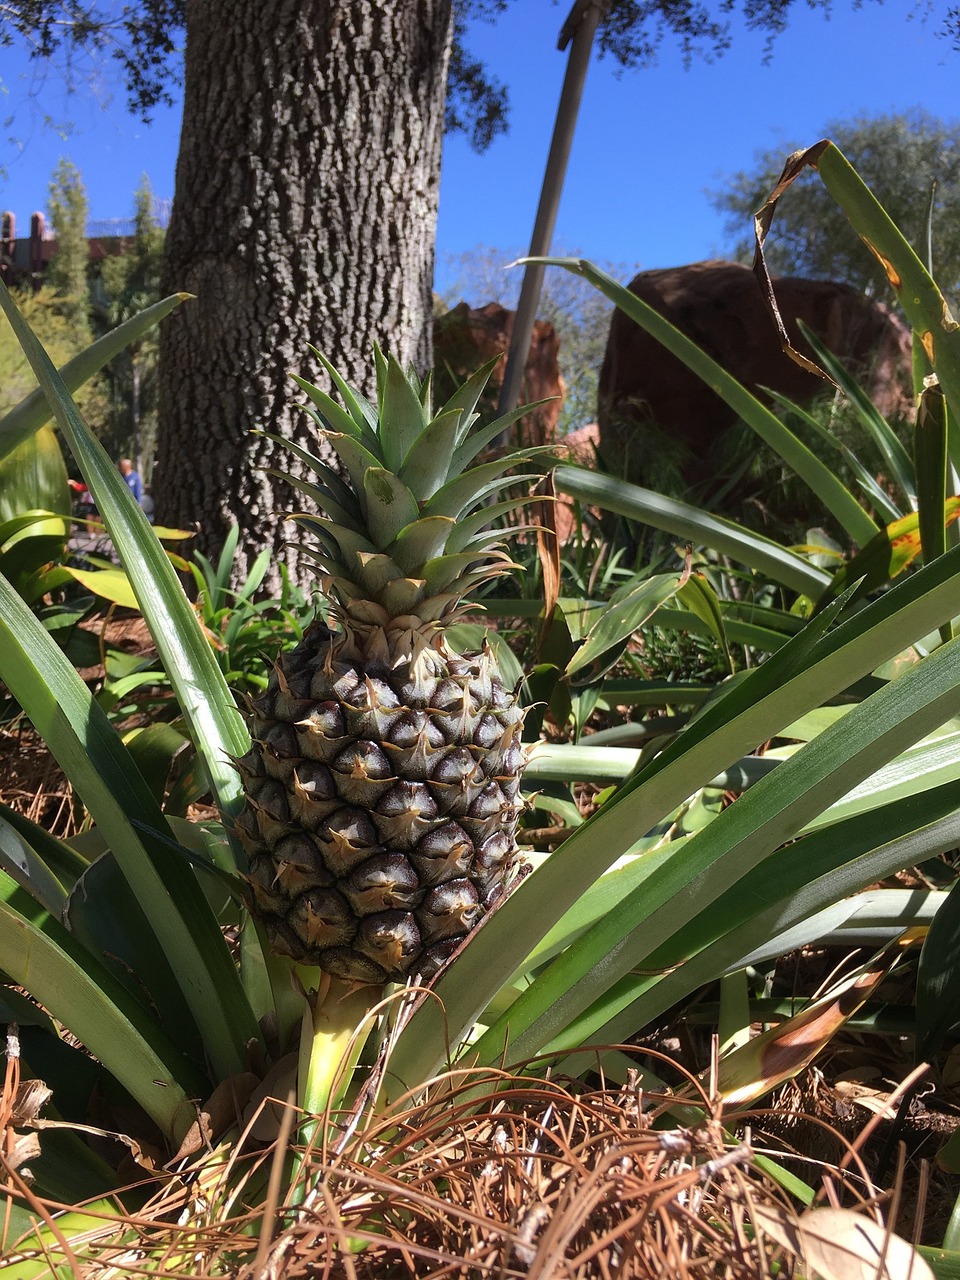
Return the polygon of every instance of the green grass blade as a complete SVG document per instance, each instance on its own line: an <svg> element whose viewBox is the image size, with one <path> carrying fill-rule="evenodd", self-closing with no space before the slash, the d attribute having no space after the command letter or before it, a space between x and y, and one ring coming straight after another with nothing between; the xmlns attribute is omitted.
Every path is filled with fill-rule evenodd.
<svg viewBox="0 0 960 1280"><path fill-rule="evenodd" d="M73 393L128 346L139 339L192 294L178 293L161 300L115 328L67 362L58 373L68 393ZM50 420L53 415L44 391L39 387L0 419L0 459Z"/></svg>
<svg viewBox="0 0 960 1280"><path fill-rule="evenodd" d="M565 465L556 468L555 481L558 490L590 506L597 506L688 540L697 545L706 545L800 593L817 600L830 582L830 575L778 544L722 518L705 513L690 505L618 479L582 468Z"/></svg>

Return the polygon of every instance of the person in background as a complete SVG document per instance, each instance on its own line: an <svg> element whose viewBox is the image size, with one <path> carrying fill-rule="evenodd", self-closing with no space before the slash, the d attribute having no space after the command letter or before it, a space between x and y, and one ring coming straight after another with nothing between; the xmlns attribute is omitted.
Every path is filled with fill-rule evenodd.
<svg viewBox="0 0 960 1280"><path fill-rule="evenodd" d="M143 501L143 486L140 474L134 467L132 461L128 458L122 458L118 464L118 468L135 499L141 506Z"/></svg>

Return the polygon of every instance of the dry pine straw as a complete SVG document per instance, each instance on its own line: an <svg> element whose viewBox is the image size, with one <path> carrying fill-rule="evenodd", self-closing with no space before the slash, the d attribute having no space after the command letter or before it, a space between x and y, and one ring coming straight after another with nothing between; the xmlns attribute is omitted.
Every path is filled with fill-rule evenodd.
<svg viewBox="0 0 960 1280"><path fill-rule="evenodd" d="M242 1209L244 1180L275 1165L277 1148L232 1154L228 1169L241 1182L229 1199L196 1191L211 1179L203 1160L167 1180L149 1206L119 1233L111 1229L75 1267L85 1280L155 1274L159 1264L167 1278L214 1276L269 1280L323 1277L387 1280L391 1277L540 1277L561 1280L601 1277L713 1277L730 1280L792 1275L794 1262L771 1240L750 1229L751 1204L775 1205L790 1213L781 1190L754 1165L749 1144L731 1142L715 1116L695 1131L651 1128L664 1106L629 1089L573 1093L559 1084L500 1075L495 1080L451 1079L435 1102L369 1121L339 1152L311 1151L302 1205L277 1204L274 1213ZM63 837L75 832L78 815L72 791L29 726L22 721L0 731L0 798ZM877 1202L861 1167L857 1199L864 1208ZM7 1184L15 1199L36 1200L18 1177ZM841 1145L850 1148L831 1126L823 1125Z"/></svg>
<svg viewBox="0 0 960 1280"><path fill-rule="evenodd" d="M644 1095L635 1086L576 1093L559 1083L494 1072L452 1072L435 1083L431 1103L400 1102L386 1114L352 1115L349 1126L330 1125L328 1142L309 1151L297 1192L284 1196L294 1112L270 1148L223 1150L175 1171L140 1215L105 1233L70 1260L72 1274L91 1280L163 1274L167 1280L217 1276L243 1280L383 1280L395 1277L604 1280L608 1277L747 1280L794 1276L795 1258L750 1224L757 1206L793 1217L781 1188L756 1165L748 1131L742 1141L729 1137L716 1110L706 1106L704 1123L693 1129L653 1128L675 1100ZM859 1207L874 1210L877 1202L861 1167L852 1181L830 1194L834 1204L856 1184ZM36 1201L17 1178L20 1198Z"/></svg>

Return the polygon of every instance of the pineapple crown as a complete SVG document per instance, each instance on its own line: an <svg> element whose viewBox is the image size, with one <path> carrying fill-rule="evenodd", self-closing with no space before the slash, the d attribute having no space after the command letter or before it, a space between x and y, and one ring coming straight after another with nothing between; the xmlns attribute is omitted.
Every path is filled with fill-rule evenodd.
<svg viewBox="0 0 960 1280"><path fill-rule="evenodd" d="M302 550L318 564L325 592L335 601L342 620L353 628L384 628L403 618L419 625L450 621L465 596L481 584L516 567L502 548L502 533L487 528L492 520L531 501L529 497L499 497L512 482L537 478L535 474L504 476L517 463L547 450L537 446L516 450L496 459L472 465L503 431L534 406L524 406L480 428L476 406L500 356L480 368L434 415L431 405L431 376L423 380L375 347L378 400L374 406L348 384L321 352L311 348L329 374L343 404L303 378L292 375L310 400L304 407L340 463L339 469L298 445L279 439L316 477L315 482L276 471L315 504L322 515L298 513L291 517L317 540Z"/></svg>

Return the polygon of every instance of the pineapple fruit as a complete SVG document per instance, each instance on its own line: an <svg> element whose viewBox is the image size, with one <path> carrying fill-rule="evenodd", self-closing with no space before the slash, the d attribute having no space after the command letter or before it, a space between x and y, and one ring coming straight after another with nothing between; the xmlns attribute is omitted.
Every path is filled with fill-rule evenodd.
<svg viewBox="0 0 960 1280"><path fill-rule="evenodd" d="M434 417L430 407L430 386L376 350L378 400L375 408L351 389L318 351L343 404L301 378L295 379L311 400L307 408L349 479L299 446L289 446L316 476L316 484L287 477L322 513L294 517L315 543L307 552L315 560L334 626L316 620L296 649L281 658L252 710L251 750L239 763L247 799L236 828L246 852L250 905L276 951L352 983L374 983L431 977L503 892L516 863L522 717L514 692L505 688L491 650L459 655L448 642L447 629L462 617L466 593L513 567L489 521L527 500L502 497L505 471L535 449L475 465L477 457L522 411L480 429L475 407L495 361L469 380Z"/></svg>

